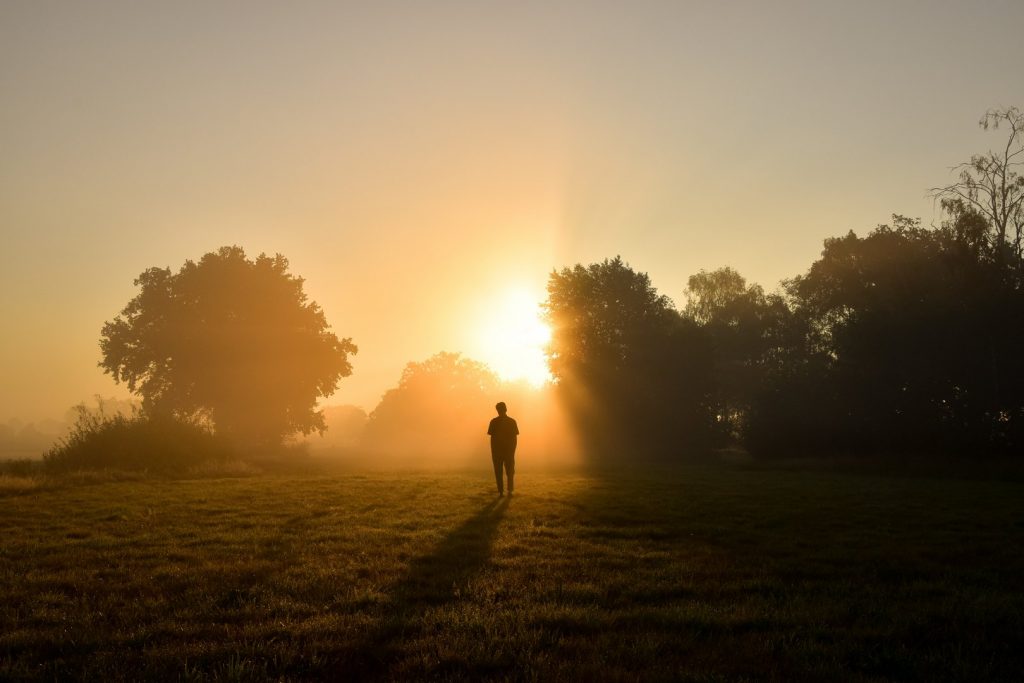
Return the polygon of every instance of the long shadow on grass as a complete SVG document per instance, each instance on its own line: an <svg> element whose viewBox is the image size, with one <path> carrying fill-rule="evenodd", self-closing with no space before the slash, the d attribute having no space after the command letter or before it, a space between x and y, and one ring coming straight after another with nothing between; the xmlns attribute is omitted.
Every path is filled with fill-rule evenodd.
<svg viewBox="0 0 1024 683"><path fill-rule="evenodd" d="M354 680L362 680L383 676L403 643L416 636L417 622L427 610L454 600L457 591L463 588L484 566L491 554L491 547L509 503L508 497L489 503L445 537L432 552L413 561L406 575L389 589L390 598L373 628L342 655L338 673Z"/></svg>

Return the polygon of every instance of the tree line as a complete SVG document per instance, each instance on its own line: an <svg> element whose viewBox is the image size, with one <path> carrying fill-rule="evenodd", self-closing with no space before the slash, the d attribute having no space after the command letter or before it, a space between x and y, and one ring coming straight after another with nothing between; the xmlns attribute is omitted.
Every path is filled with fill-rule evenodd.
<svg viewBox="0 0 1024 683"><path fill-rule="evenodd" d="M778 292L768 293L729 267L690 276L682 308L658 292L645 275L617 258L552 273L546 306L553 333L550 368L590 450L613 454L642 453L676 457L679 453L738 444L760 455L920 453L996 454L1024 452L1024 255L1022 251L1024 180L1019 171L1024 159L1024 114L1014 108L987 112L980 125L1008 130L1006 144L959 166L955 183L932 190L944 211L941 225L923 228L919 220L897 215L862 238L853 232L826 240L820 257L803 273L783 282Z"/></svg>
<svg viewBox="0 0 1024 683"><path fill-rule="evenodd" d="M980 454L1021 452L1024 441L1024 362L1019 351L1024 325L1024 176L1024 116L1017 108L987 111L981 126L1007 131L1007 143L960 166L954 183L931 190L944 211L940 225L929 227L899 214L861 238L853 232L826 240L820 258L770 294L729 267L691 275L680 307L619 257L551 272L544 309L553 333L548 355L556 395L571 417L587 452L617 458L678 458L685 454L738 445L758 454L961 453ZM102 368L142 398L143 413L201 425L242 445L274 445L290 434L323 431L326 422L315 404L351 373L352 339L337 338L282 256L248 259L240 247L225 247L179 269L148 269L135 281L141 291L101 333ZM422 441L469 429L464 405L493 391L497 381L484 366L454 354L441 354L411 365L366 421L366 438L384 448L403 430L428 430Z"/></svg>

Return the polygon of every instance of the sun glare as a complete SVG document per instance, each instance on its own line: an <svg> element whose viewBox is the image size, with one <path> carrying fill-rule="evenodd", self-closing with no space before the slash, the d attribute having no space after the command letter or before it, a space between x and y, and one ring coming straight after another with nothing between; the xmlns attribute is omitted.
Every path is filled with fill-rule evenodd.
<svg viewBox="0 0 1024 683"><path fill-rule="evenodd" d="M479 322L479 359L484 362L504 380L510 381L524 380L537 388L551 379L544 351L551 337L551 329L542 321L539 299L525 290L514 289L506 292L491 301L487 311Z"/></svg>

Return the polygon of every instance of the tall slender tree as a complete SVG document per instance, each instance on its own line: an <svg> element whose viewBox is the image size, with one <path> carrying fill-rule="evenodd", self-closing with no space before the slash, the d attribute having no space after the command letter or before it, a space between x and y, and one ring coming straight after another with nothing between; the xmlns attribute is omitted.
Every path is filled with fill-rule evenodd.
<svg viewBox="0 0 1024 683"><path fill-rule="evenodd" d="M931 189L932 194L941 201L943 208L955 215L971 210L984 217L990 223L992 244L997 260L1006 260L1007 252L1019 258L1024 254L1024 175L1020 175L1024 168L1024 113L1017 106L1003 109L991 109L981 117L979 124L985 131L1002 129L1008 133L1004 144L983 154L973 155L970 160L953 167L958 176L955 182Z"/></svg>

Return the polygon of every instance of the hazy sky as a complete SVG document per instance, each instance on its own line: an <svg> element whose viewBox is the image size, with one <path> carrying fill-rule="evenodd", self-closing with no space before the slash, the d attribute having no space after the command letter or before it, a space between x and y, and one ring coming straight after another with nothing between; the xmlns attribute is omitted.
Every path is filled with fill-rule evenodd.
<svg viewBox="0 0 1024 683"><path fill-rule="evenodd" d="M286 256L340 336L350 336L360 347L354 374L328 402L373 406L409 362L449 349L488 361L480 322L494 317L491 303L516 290L541 297L551 269L620 254L679 303L689 274L729 264L768 288L808 267L828 235L867 231L896 212L938 220L926 188L947 180L947 167L997 142L975 125L987 107L1024 103L1020 48L1024 2L686 2L232 2L63 2L0 0L0 372L0 419L53 417L95 393L121 395L97 367L99 330L136 292L131 281L148 266L172 266L227 244Z"/></svg>

